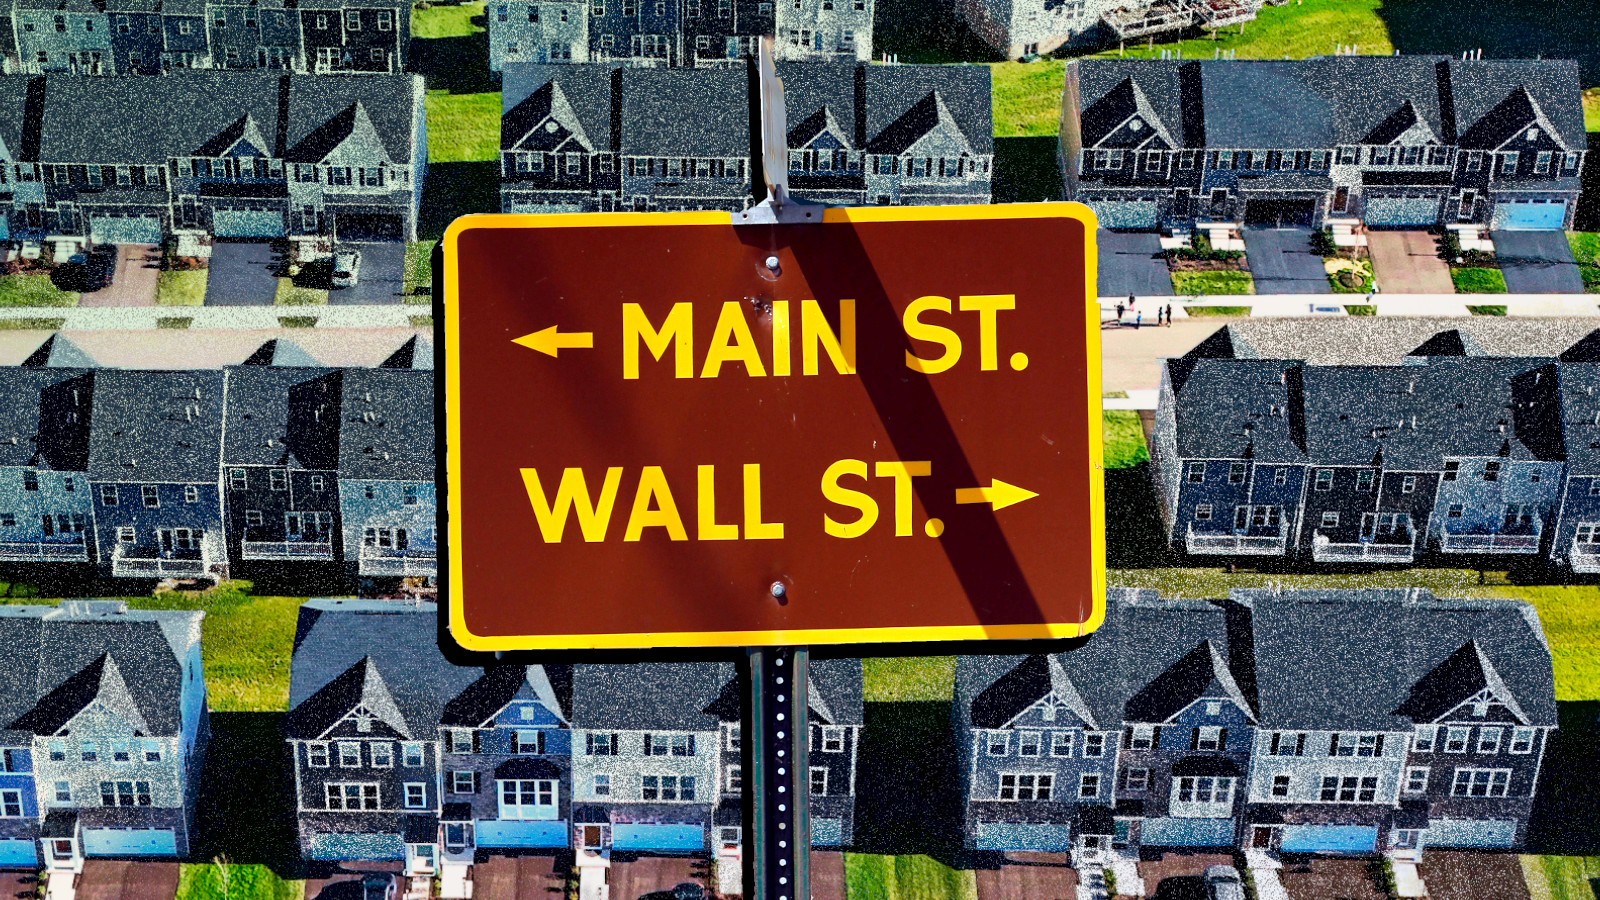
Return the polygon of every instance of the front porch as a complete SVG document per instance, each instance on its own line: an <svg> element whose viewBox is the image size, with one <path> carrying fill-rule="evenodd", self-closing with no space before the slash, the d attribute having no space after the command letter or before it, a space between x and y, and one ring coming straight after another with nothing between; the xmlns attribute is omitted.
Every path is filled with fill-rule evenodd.
<svg viewBox="0 0 1600 900"><path fill-rule="evenodd" d="M1312 558L1316 562L1411 563L1415 558L1415 532L1409 528L1405 532L1349 543L1336 543L1320 532L1314 533L1312 543Z"/></svg>
<svg viewBox="0 0 1600 900"><path fill-rule="evenodd" d="M437 576L437 550L433 548L408 548L400 550L364 546L358 558L358 574L365 576Z"/></svg>
<svg viewBox="0 0 1600 900"><path fill-rule="evenodd" d="M142 554L138 551L125 551L120 544L112 557L112 577L147 578L173 578L204 577L208 572L211 562L198 550L165 551L161 556L151 549Z"/></svg>
<svg viewBox="0 0 1600 900"><path fill-rule="evenodd" d="M1591 539L1586 541L1581 536L1575 537L1572 543L1569 555L1569 564L1574 572L1587 574L1600 573L1600 541L1593 540L1600 535L1591 534Z"/></svg>
<svg viewBox="0 0 1600 900"><path fill-rule="evenodd" d="M87 546L79 534L78 540L71 542L52 541L14 542L0 542L0 562L88 562Z"/></svg>
<svg viewBox="0 0 1600 900"><path fill-rule="evenodd" d="M1529 525L1522 525L1509 532L1452 532L1446 528L1441 531L1440 550L1445 553L1468 553L1529 554L1538 552L1542 535L1542 522L1536 521Z"/></svg>

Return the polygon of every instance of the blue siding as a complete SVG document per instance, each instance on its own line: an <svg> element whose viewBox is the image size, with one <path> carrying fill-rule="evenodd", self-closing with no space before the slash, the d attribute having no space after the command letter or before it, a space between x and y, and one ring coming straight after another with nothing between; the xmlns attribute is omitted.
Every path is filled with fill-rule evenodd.
<svg viewBox="0 0 1600 900"><path fill-rule="evenodd" d="M1148 845L1159 846L1216 847L1234 845L1235 819L1179 818L1157 818L1144 820L1141 832L1141 842Z"/></svg>
<svg viewBox="0 0 1600 900"><path fill-rule="evenodd" d="M203 531L205 540L214 544L212 557L216 562L224 559L220 490L217 482L167 483L154 484L158 506L146 506L143 496L146 482L97 482L92 485L94 520L101 561L109 563L118 547L118 528L133 527L135 541L127 547L131 555L153 557L160 552L159 531L177 528L188 528ZM106 487L116 489L116 504L108 505L103 502ZM197 501L189 503L185 498L185 487L196 488Z"/></svg>
<svg viewBox="0 0 1600 900"><path fill-rule="evenodd" d="M11 526L0 525L0 545L41 543L61 546L82 544L92 524L92 495L87 477L82 473L61 472L8 467L0 470L0 513L16 523ZM77 517L86 531L78 532L71 525L66 533L62 531L63 514ZM25 489L24 472L34 472L37 490ZM44 518L49 515L52 534L44 534Z"/></svg>
<svg viewBox="0 0 1600 900"><path fill-rule="evenodd" d="M702 825L670 825L614 824L613 829L612 846L614 850L637 850L682 851L702 850L706 848L706 832Z"/></svg>
<svg viewBox="0 0 1600 900"><path fill-rule="evenodd" d="M568 840L566 823L562 820L544 821L505 821L481 820L476 823L476 838L478 847L511 848L538 848L567 847Z"/></svg>
<svg viewBox="0 0 1600 900"><path fill-rule="evenodd" d="M1377 826L1332 826L1292 825L1283 827L1280 851L1285 852L1310 852L1363 853L1372 852L1377 844Z"/></svg>
<svg viewBox="0 0 1600 900"><path fill-rule="evenodd" d="M364 530L369 527L405 528L408 548L412 550L437 550L435 485L429 482L369 481L341 480L339 484L341 511L347 560L355 560L362 549ZM405 502L408 490L413 491L417 501L411 505Z"/></svg>
<svg viewBox="0 0 1600 900"><path fill-rule="evenodd" d="M23 817L28 818L36 818L39 814L36 792L33 776L30 772L0 773L0 790L16 790L20 792L23 810Z"/></svg>
<svg viewBox="0 0 1600 900"><path fill-rule="evenodd" d="M977 830L976 849L985 850L1015 850L1058 851L1072 849L1071 826L1060 825L1005 823L980 823Z"/></svg>

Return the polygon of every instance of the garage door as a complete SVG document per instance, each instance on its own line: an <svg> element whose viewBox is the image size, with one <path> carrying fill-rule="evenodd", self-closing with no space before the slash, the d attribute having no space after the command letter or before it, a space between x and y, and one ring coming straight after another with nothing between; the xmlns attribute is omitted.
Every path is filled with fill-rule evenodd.
<svg viewBox="0 0 1600 900"><path fill-rule="evenodd" d="M810 834L812 846L830 846L842 843L842 818L810 818Z"/></svg>
<svg viewBox="0 0 1600 900"><path fill-rule="evenodd" d="M1516 822L1512 820L1461 820L1435 819L1430 822L1424 838L1426 845L1434 847L1497 849L1514 847Z"/></svg>
<svg viewBox="0 0 1600 900"><path fill-rule="evenodd" d="M507 848L535 848L564 847L568 845L567 830L564 821L511 821L481 820L476 823L477 846L482 847Z"/></svg>
<svg viewBox="0 0 1600 900"><path fill-rule="evenodd" d="M1300 826L1290 825L1283 828L1280 850L1286 852L1368 853L1375 848L1378 830L1376 826Z"/></svg>
<svg viewBox="0 0 1600 900"><path fill-rule="evenodd" d="M1434 225L1438 219L1440 197L1396 197L1374 196L1367 199L1363 222L1370 227L1424 227Z"/></svg>
<svg viewBox="0 0 1600 900"><path fill-rule="evenodd" d="M130 244L158 244L162 242L162 232L159 218L155 216L128 216L91 216L89 221L93 243Z"/></svg>
<svg viewBox="0 0 1600 900"><path fill-rule="evenodd" d="M1210 847L1233 846L1235 830L1233 819L1189 818L1147 818L1143 824L1140 836L1141 843L1156 846L1181 846Z"/></svg>
<svg viewBox="0 0 1600 900"><path fill-rule="evenodd" d="M979 823L975 849L986 850L1021 850L1054 851L1071 850L1072 843L1070 826L1062 825L1010 823Z"/></svg>
<svg viewBox="0 0 1600 900"><path fill-rule="evenodd" d="M539 214L566 213L573 213L584 212L582 204L576 203L570 204L513 201L509 203L506 211L510 213Z"/></svg>
<svg viewBox="0 0 1600 900"><path fill-rule="evenodd" d="M405 856L405 846L400 834L354 834L320 833L311 835L309 859L331 861L366 860L403 860Z"/></svg>
<svg viewBox="0 0 1600 900"><path fill-rule="evenodd" d="M278 210L215 208L212 215L213 235L219 238L277 238L285 235L284 215Z"/></svg>
<svg viewBox="0 0 1600 900"><path fill-rule="evenodd" d="M1158 225L1158 204L1153 200L1112 201L1090 201L1086 204L1095 212L1100 228L1113 229L1155 229Z"/></svg>
<svg viewBox="0 0 1600 900"><path fill-rule="evenodd" d="M1491 223L1491 230L1560 230L1565 223L1566 200L1536 201L1501 201L1496 204Z"/></svg>
<svg viewBox="0 0 1600 900"><path fill-rule="evenodd" d="M176 855L175 833L170 829L102 828L86 828L83 832L83 851L86 856Z"/></svg>
<svg viewBox="0 0 1600 900"><path fill-rule="evenodd" d="M12 839L0 840L0 867L15 867L36 868L39 864L36 842L30 840Z"/></svg>
<svg viewBox="0 0 1600 900"><path fill-rule="evenodd" d="M1247 200L1245 207L1244 220L1246 224L1261 225L1282 228L1311 226L1315 218L1316 201L1311 199L1297 200Z"/></svg>
<svg viewBox="0 0 1600 900"><path fill-rule="evenodd" d="M613 824L612 829L613 833L612 846L614 850L636 850L681 851L702 850L706 848L705 828L697 825L663 825Z"/></svg>
<svg viewBox="0 0 1600 900"><path fill-rule="evenodd" d="M404 233L403 218L398 215L362 214L340 213L335 216L335 233L338 240L350 242L393 242L403 240Z"/></svg>

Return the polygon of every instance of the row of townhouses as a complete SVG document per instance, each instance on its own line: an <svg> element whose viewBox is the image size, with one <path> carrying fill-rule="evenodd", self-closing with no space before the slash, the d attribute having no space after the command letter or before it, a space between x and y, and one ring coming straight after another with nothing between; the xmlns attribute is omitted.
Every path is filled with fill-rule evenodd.
<svg viewBox="0 0 1600 900"><path fill-rule="evenodd" d="M0 59L7 74L151 75L191 69L260 69L323 73L396 73L405 71L410 39L410 3L399 0L11 0L0 7Z"/></svg>
<svg viewBox="0 0 1600 900"><path fill-rule="evenodd" d="M480 849L572 850L580 865L607 865L612 851L655 853L714 853L738 882L742 840L741 679L733 662L460 667L436 651L437 617L434 605L352 600L313 600L302 607L295 641L286 732L294 755L301 851L309 860L404 860L408 873L458 879ZM812 660L808 670L810 807L813 845L848 845L853 839L856 751L863 717L861 660Z"/></svg>
<svg viewBox="0 0 1600 900"><path fill-rule="evenodd" d="M1294 557L1318 563L1410 563L1423 554L1545 559L1583 573L1600 571L1600 403L1600 330L1550 356L1489 356L1462 330L1441 331L1389 365L1312 365L1293 358L1264 358L1235 330L1225 327L1182 357L1166 360L1150 443L1153 476L1170 546L1194 554Z"/></svg>
<svg viewBox="0 0 1600 900"><path fill-rule="evenodd" d="M1384 57L1335 56L1298 60L1075 60L1067 65L1059 151L1067 198L1089 204L1104 227L1182 232L1215 223L1321 226L1340 223L1420 228L1461 223L1501 229L1560 229L1572 226L1587 145L1577 62L1560 60L1469 60L1420 55Z"/></svg>
<svg viewBox="0 0 1600 900"><path fill-rule="evenodd" d="M331 79L308 75L208 71L177 74L161 79L54 75L0 76L0 238L76 248L86 242L157 243L176 237L179 255L202 255L210 239L282 239L324 246L332 240L415 240L417 209L426 173L426 127L421 76L393 75ZM138 127L129 128L129 110L138 110Z"/></svg>
<svg viewBox="0 0 1600 900"><path fill-rule="evenodd" d="M1264 0L957 0L954 7L975 34L997 51L1011 59L1029 60L1063 47L1090 47L1164 34L1169 38L1189 29L1216 30L1254 20ZM1288 0L1265 0L1276 6Z"/></svg>
<svg viewBox="0 0 1600 900"><path fill-rule="evenodd" d="M490 67L494 73L517 63L574 63L615 61L635 66L688 68L737 64L754 56L762 36L774 36L774 56L786 60L866 61L872 58L872 34L875 0L495 0L486 4Z"/></svg>
<svg viewBox="0 0 1600 900"><path fill-rule="evenodd" d="M0 498L0 560L8 565L78 567L116 578L222 578L240 568L289 566L357 578L432 577L437 573L432 351L425 339L413 338L376 368L324 368L289 341L271 340L243 364L220 369L155 371L103 368L58 334L20 366L0 368Z"/></svg>
<svg viewBox="0 0 1600 900"><path fill-rule="evenodd" d="M1546 744L1557 724L1550 651L1533 607L1518 600L1444 600L1418 589L1315 591L1234 590L1226 600L1161 599L1151 590L1111 589L1105 622L1079 650L1052 655L960 657L954 707L969 847L991 850L1073 850L1080 866L1141 848L1258 848L1282 852L1417 855L1424 846L1507 849L1523 844Z"/></svg>
<svg viewBox="0 0 1600 900"><path fill-rule="evenodd" d="M504 212L555 212L743 209L750 205L753 183L750 84L743 68L679 71L595 63L579 65L507 65L502 96L501 205ZM989 67L983 66L872 65L856 63L780 62L776 70L784 83L790 191L800 200L837 205L934 205L990 203L993 155Z"/></svg>

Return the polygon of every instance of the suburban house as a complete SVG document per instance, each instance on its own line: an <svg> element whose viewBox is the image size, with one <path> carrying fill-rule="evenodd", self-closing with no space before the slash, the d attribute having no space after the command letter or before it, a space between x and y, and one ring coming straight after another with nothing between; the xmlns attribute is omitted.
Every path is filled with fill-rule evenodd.
<svg viewBox="0 0 1600 900"><path fill-rule="evenodd" d="M1318 57L1304 60L1073 60L1066 69L1060 148L1066 198L1089 204L1105 228L1187 232L1197 227L1255 225L1320 227L1337 221L1409 229L1468 222L1493 229L1559 229L1571 227L1586 146L1577 63L1563 60L1471 60L1419 55Z"/></svg>
<svg viewBox="0 0 1600 900"><path fill-rule="evenodd" d="M1279 591L1235 589L1226 600L1162 600L1150 591L1111 589L1105 623L1084 646L1064 653L1023 657L960 657L953 714L960 743L967 845L977 850L1073 850L1079 863L1104 861L1109 851L1142 847L1252 847L1285 852L1416 855L1424 846L1513 850L1523 844L1544 746L1556 722L1550 653L1533 607L1522 601L1440 599L1421 589ZM1081 727L1091 721L1111 746ZM1353 644L1360 654L1333 652Z"/></svg>
<svg viewBox="0 0 1600 900"><path fill-rule="evenodd" d="M864 719L862 668L860 659L812 659L808 661L809 748L808 752L811 842L815 847L848 846L854 843L854 830L858 751Z"/></svg>
<svg viewBox="0 0 1600 900"><path fill-rule="evenodd" d="M1011 60L1030 60L1065 46L1086 47L1165 34L1164 41L1193 26L1213 30L1252 21L1263 4L1261 0L958 0L955 8L977 36ZM1279 6L1283 0L1267 0Z"/></svg>
<svg viewBox="0 0 1600 900"><path fill-rule="evenodd" d="M440 729L447 704L480 678L482 670L452 665L437 649L437 611L432 603L317 599L302 605L296 630L285 731L295 759L300 852L313 860L401 860L412 874L425 874L439 865L440 821L446 798L442 793Z"/></svg>
<svg viewBox="0 0 1600 900"><path fill-rule="evenodd" d="M98 559L92 526L92 491L86 474L91 376L87 368L34 366L0 368L0 392L8 399L0 408L0 525L0 563L33 566L47 563L88 565Z"/></svg>
<svg viewBox="0 0 1600 900"><path fill-rule="evenodd" d="M240 366L225 367L226 401L222 465L228 558L248 568L266 563L302 567L308 564L336 565L343 557L336 448L310 445L319 431L291 427L303 424L290 407L293 388L332 373L287 339L273 339Z"/></svg>
<svg viewBox="0 0 1600 900"><path fill-rule="evenodd" d="M777 59L866 61L872 58L873 0L800 0L796 4L757 0L505 0L487 4L486 12L491 72L502 72L507 64L613 62L639 67L685 67L742 66L744 61L755 57L760 38L774 34Z"/></svg>
<svg viewBox="0 0 1600 900"><path fill-rule="evenodd" d="M5 9L14 25L1 52L7 59L6 71L26 74L153 75L189 69L255 69L323 73L395 73L404 72L410 43L410 5L396 0L154 0L104 0L100 2L15 0Z"/></svg>
<svg viewBox="0 0 1600 900"><path fill-rule="evenodd" d="M1600 396L1600 332L1594 332L1562 353L1555 367L1555 379L1540 379L1541 390L1528 398L1532 416L1538 416L1541 429L1559 437L1566 462L1556 521L1550 546L1550 557L1555 563L1568 565L1574 572L1586 574L1600 572Z"/></svg>
<svg viewBox="0 0 1600 900"><path fill-rule="evenodd" d="M502 97L501 196L505 212L560 212L630 210L743 209L750 204L749 82L742 68L693 73L594 64L507 66ZM777 71L785 86L790 190L802 200L839 205L912 205L985 204L990 202L993 153L989 70L981 66L883 66L849 62L779 62Z"/></svg>
<svg viewBox="0 0 1600 900"><path fill-rule="evenodd" d="M222 457L223 372L213 370L157 371L102 369L85 374L79 400L93 405L88 414L87 485L93 499L93 525L101 572L112 577L157 578L226 577L228 566L218 474Z"/></svg>
<svg viewBox="0 0 1600 900"><path fill-rule="evenodd" d="M72 874L82 870L84 857L186 857L190 852L200 768L209 731L201 645L201 611L129 610L122 601L65 601L58 606L0 606L0 632L11 652L4 680L4 772L0 777L0 857L5 864Z"/></svg>
<svg viewBox="0 0 1600 900"><path fill-rule="evenodd" d="M705 852L711 847L714 808L718 808L726 703L719 704L729 684L739 681L733 662L574 665L571 780L574 849L582 851L630 851L656 853Z"/></svg>
<svg viewBox="0 0 1600 900"><path fill-rule="evenodd" d="M1439 332L1390 365L1309 365L1302 360L1263 358L1233 330L1225 327L1183 356L1166 361L1150 443L1153 475L1170 546L1190 554L1292 556L1320 563L1411 563L1422 554L1549 555L1558 552L1546 535L1561 515L1568 461L1557 394L1566 370L1592 368L1541 357L1487 356L1460 330Z"/></svg>
<svg viewBox="0 0 1600 900"><path fill-rule="evenodd" d="M159 243L175 236L184 255L206 255L211 239L288 238L299 246L329 247L332 241L404 240L415 237L416 209L425 176L425 134L422 78L408 75L329 80L303 75L212 71L180 73L161 79L59 75L0 77L0 137L5 137L4 157L18 172L7 220L11 240L51 242L70 253L87 242ZM126 109L146 109L146 128L126 131ZM85 135L112 135L116 138L86 140Z"/></svg>

